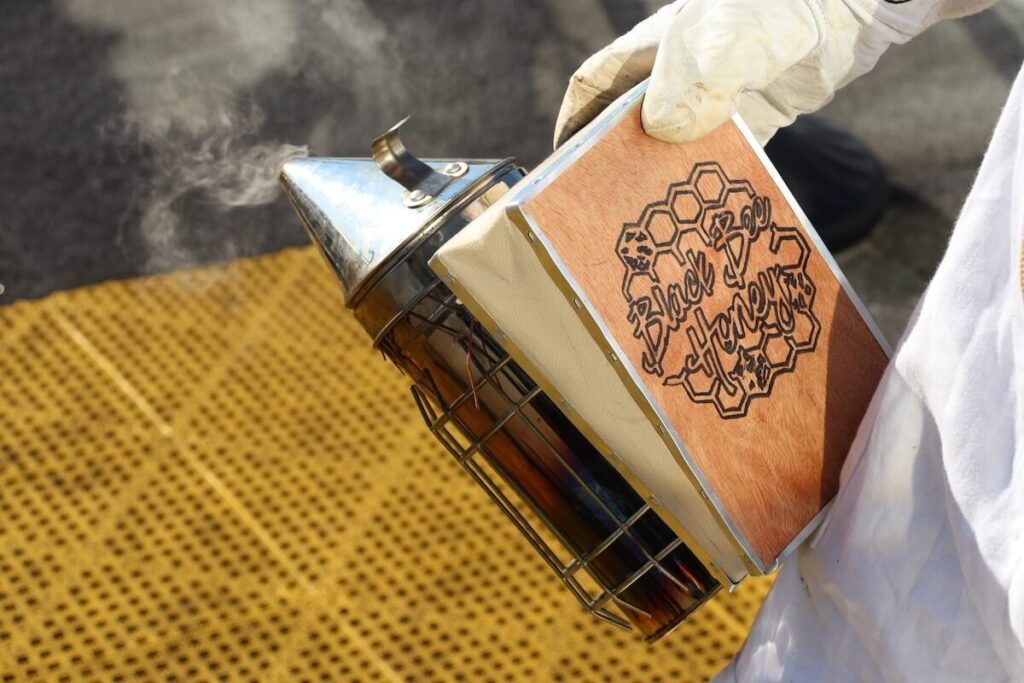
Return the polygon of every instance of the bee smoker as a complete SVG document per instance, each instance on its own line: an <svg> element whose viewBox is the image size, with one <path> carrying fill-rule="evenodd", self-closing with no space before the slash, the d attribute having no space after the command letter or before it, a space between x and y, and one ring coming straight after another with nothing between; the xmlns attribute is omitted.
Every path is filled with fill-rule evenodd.
<svg viewBox="0 0 1024 683"><path fill-rule="evenodd" d="M507 192L525 173L513 160L420 160L408 152L399 137L399 124L372 142L372 159L304 158L287 162L280 178L294 210L342 284L346 304L383 354L411 379L413 398L429 429L526 538L586 610L598 618L624 628L636 627L648 641L662 637L718 591L719 583L646 501L585 437L428 267L428 261L438 248Z"/></svg>

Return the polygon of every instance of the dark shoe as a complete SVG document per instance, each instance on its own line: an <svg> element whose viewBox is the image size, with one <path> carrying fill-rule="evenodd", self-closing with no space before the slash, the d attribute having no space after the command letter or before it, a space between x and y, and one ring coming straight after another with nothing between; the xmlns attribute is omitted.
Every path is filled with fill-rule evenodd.
<svg viewBox="0 0 1024 683"><path fill-rule="evenodd" d="M889 199L889 186L880 160L857 138L819 117L802 115L790 127L779 130L764 149L814 227L830 250L834 252L856 243L867 235L878 221Z"/></svg>

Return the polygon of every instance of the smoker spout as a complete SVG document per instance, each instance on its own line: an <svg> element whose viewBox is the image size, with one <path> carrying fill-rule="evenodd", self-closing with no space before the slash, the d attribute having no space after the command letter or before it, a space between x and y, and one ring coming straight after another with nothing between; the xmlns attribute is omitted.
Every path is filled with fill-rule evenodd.
<svg viewBox="0 0 1024 683"><path fill-rule="evenodd" d="M299 158L284 163L279 180L300 221L342 284L346 306L353 309L357 318L374 338L420 289L426 279L434 279L426 263L438 247L524 175L512 160L420 160L410 154L399 138L397 125L374 141L374 158Z"/></svg>
<svg viewBox="0 0 1024 683"><path fill-rule="evenodd" d="M401 202L401 188L379 170L371 159L302 158L288 161L281 170L281 184L302 224L324 255L341 282L347 306L354 306L361 289L373 272L386 258L418 229L425 217L422 211L409 209Z"/></svg>

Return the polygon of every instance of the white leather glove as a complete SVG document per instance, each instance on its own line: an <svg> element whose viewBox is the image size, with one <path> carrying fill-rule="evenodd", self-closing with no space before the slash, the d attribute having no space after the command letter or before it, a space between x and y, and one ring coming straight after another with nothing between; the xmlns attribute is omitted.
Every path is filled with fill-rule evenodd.
<svg viewBox="0 0 1024 683"><path fill-rule="evenodd" d="M837 89L870 70L891 43L903 43L939 19L969 14L994 4L997 0L676 0L587 60L573 75L559 113L554 140L556 148L615 99L643 79L651 77L642 110L643 126L652 137L671 142L694 141L714 129L738 111L763 145L779 128L788 125L800 114L815 111L829 102Z"/></svg>

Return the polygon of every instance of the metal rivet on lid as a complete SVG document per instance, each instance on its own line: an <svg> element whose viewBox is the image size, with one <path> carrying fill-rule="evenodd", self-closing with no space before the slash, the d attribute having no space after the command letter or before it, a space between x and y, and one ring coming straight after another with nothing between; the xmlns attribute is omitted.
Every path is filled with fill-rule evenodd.
<svg viewBox="0 0 1024 683"><path fill-rule="evenodd" d="M463 162L449 162L442 170L446 175L458 177L465 174L468 170L468 165Z"/></svg>

